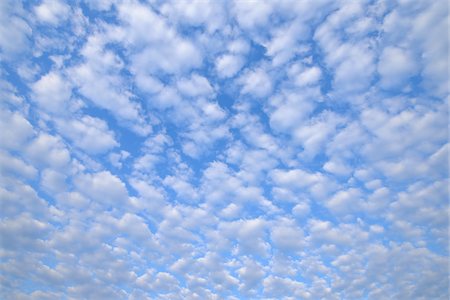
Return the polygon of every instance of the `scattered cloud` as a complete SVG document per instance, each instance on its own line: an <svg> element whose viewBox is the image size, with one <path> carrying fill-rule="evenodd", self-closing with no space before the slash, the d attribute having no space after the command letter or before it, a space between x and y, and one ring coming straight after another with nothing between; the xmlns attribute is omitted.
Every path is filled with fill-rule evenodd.
<svg viewBox="0 0 450 300"><path fill-rule="evenodd" d="M0 209L1 299L449 299L448 116L448 9L446 1L294 1L157 1L113 0L67 2L62 0L0 1Z"/></svg>

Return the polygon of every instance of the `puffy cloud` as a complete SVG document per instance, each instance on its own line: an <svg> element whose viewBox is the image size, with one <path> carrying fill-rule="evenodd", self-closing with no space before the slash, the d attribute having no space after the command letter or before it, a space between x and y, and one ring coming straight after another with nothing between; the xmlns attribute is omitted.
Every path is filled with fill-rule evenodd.
<svg viewBox="0 0 450 300"><path fill-rule="evenodd" d="M439 38L446 30L448 23L447 9L445 5L444 1L438 1L428 6L425 1L418 2L415 10L409 8L410 2L402 2L396 9L391 11L385 16L382 26L384 37L388 49L393 46L407 49L415 54L416 61L404 62L402 68L411 67L416 64L420 64L419 68L423 77L423 84L427 89L427 93L440 97L445 96L448 91L448 80L445 69L448 69L448 62L446 58L448 50L448 40ZM404 60L408 59L408 53L403 50L401 59Z"/></svg>
<svg viewBox="0 0 450 300"><path fill-rule="evenodd" d="M266 46L268 55L272 56L272 61L273 65L278 66L285 63L297 54L304 52L305 46L299 43L309 38L309 28L301 22L295 21L290 23L286 26L281 26L276 29L271 40Z"/></svg>
<svg viewBox="0 0 450 300"><path fill-rule="evenodd" d="M2 173L3 175L1 183L0 192L2 199L2 217L12 217L17 216L26 211L34 216L42 218L48 215L48 211L47 202L39 197L34 189L30 186L20 181L9 178L4 178L9 174Z"/></svg>
<svg viewBox="0 0 450 300"><path fill-rule="evenodd" d="M67 19L70 9L68 5L57 0L44 0L42 3L35 7L35 12L39 20L43 22L49 23L53 25L57 25L61 21Z"/></svg>
<svg viewBox="0 0 450 300"><path fill-rule="evenodd" d="M364 8L362 3L352 3L345 4L330 15L318 28L315 32L314 37L325 53L325 60L329 67L334 68L333 77L333 88L340 93L344 93L361 92L368 87L374 75L375 67L375 57L371 43L366 37L368 35L358 36L358 34L346 35L342 32L342 28L348 28L353 26L364 18Z"/></svg>
<svg viewBox="0 0 450 300"><path fill-rule="evenodd" d="M272 89L272 80L266 72L266 71L260 68L253 70L248 70L245 75L241 76L239 80L243 86L241 90L241 94L249 94L254 96L257 98L263 98L267 96L271 93Z"/></svg>
<svg viewBox="0 0 450 300"><path fill-rule="evenodd" d="M208 81L205 77L200 76L196 74L192 74L190 78L184 78L177 82L178 89L182 94L190 97L209 96L213 93L213 89Z"/></svg>
<svg viewBox="0 0 450 300"><path fill-rule="evenodd" d="M39 80L32 84L31 88L33 92L32 99L44 110L49 112L54 113L64 114L68 107L68 103L70 99L71 95L71 87L70 83L59 74L55 70L41 77Z"/></svg>
<svg viewBox="0 0 450 300"><path fill-rule="evenodd" d="M21 3L15 3L15 1L2 1L0 8L0 13L1 25L0 43L1 57L4 59L14 58L15 55L26 53L30 42L29 38L32 34L32 29L26 20L26 16Z"/></svg>
<svg viewBox="0 0 450 300"><path fill-rule="evenodd" d="M203 25L209 33L213 33L214 31L219 30L221 26L223 26L226 21L224 11L223 3L219 1L217 2L206 3L202 1L194 1L190 3L184 2L171 1L163 4L159 10L171 20L175 20L182 25L198 26Z"/></svg>
<svg viewBox="0 0 450 300"><path fill-rule="evenodd" d="M269 113L270 117L270 125L274 130L282 132L290 133L306 119L313 111L316 105L313 101L299 93L293 91L274 96L270 101L270 105L274 109Z"/></svg>
<svg viewBox="0 0 450 300"><path fill-rule="evenodd" d="M12 156L9 153L1 151L0 154L0 159L1 163L0 165L0 169L3 175L11 175L23 177L28 178L32 178L36 176L37 170L33 166L29 165L20 159Z"/></svg>
<svg viewBox="0 0 450 300"><path fill-rule="evenodd" d="M64 174L54 170L50 169L45 169L42 171L41 178L41 184L44 190L51 194L57 194L65 191L67 187L65 183L66 177Z"/></svg>
<svg viewBox="0 0 450 300"><path fill-rule="evenodd" d="M448 10L446 1L332 1L328 0L267 2L221 1L204 2L108 0L69 3L58 0L44 0L29 4L5 0L0 3L0 99L0 200L2 299L281 299L448 299L448 59Z"/></svg>
<svg viewBox="0 0 450 300"><path fill-rule="evenodd" d="M21 149L24 145L34 134L32 125L29 122L23 115L18 112L14 112L7 110L0 110L0 130L2 133L2 139L0 145L4 148L13 150L16 149L16 150Z"/></svg>
<svg viewBox="0 0 450 300"><path fill-rule="evenodd" d="M326 206L337 215L357 211L361 209L360 207L362 203L361 198L361 193L358 189L352 188L347 190L342 190L337 193L327 202Z"/></svg>
<svg viewBox="0 0 450 300"><path fill-rule="evenodd" d="M101 34L95 35L90 36L81 51L81 53L86 61L77 65L70 69L69 73L78 88L80 93L98 107L108 110L120 121L131 127L137 133L141 135L147 135L151 130L151 126L145 120L141 113L141 109L140 104L132 100L133 95L125 86L125 81L119 74L122 64L120 57L114 52L104 48L104 44L108 41Z"/></svg>
<svg viewBox="0 0 450 300"><path fill-rule="evenodd" d="M237 272L239 276L243 283L240 289L250 290L258 287L264 277L265 273L263 267L258 263L253 260L249 259L245 259L243 265Z"/></svg>
<svg viewBox="0 0 450 300"><path fill-rule="evenodd" d="M296 76L295 81L295 82L298 86L302 86L315 84L320 80L322 71L317 67L313 66L315 67L307 68Z"/></svg>
<svg viewBox="0 0 450 300"><path fill-rule="evenodd" d="M276 248L283 252L301 251L304 244L304 236L302 230L294 225L293 222L286 221L288 222L281 222L281 224L277 224L272 227L271 232L271 238L273 243Z"/></svg>
<svg viewBox="0 0 450 300"><path fill-rule="evenodd" d="M336 113L325 111L314 118L310 119L309 123L305 124L302 124L296 128L293 133L293 137L296 142L303 146L304 149L301 155L306 158L311 158L319 154L320 149L326 142L330 137L334 135L336 129L339 125L344 123L344 118Z"/></svg>
<svg viewBox="0 0 450 300"><path fill-rule="evenodd" d="M233 11L240 26L245 29L250 30L256 29L261 26L264 27L269 20L269 17L273 9L271 3L267 1L262 2L260 5L255 6L253 2L233 1Z"/></svg>
<svg viewBox="0 0 450 300"><path fill-rule="evenodd" d="M45 249L43 238L50 228L50 225L45 222L36 220L25 214L23 214L13 219L5 219L0 222L0 230L2 237L2 243L5 250L16 251L24 248L39 252Z"/></svg>
<svg viewBox="0 0 450 300"><path fill-rule="evenodd" d="M43 166L50 166L56 168L64 168L69 164L70 160L70 153L65 145L59 137L50 135L45 133L41 133L27 145L25 152L26 158L28 159L36 165L40 167Z"/></svg>
<svg viewBox="0 0 450 300"><path fill-rule="evenodd" d="M244 59L240 56L238 55L227 54L220 56L216 61L216 69L220 77L224 77L226 78L234 76L242 67L244 63Z"/></svg>
<svg viewBox="0 0 450 300"><path fill-rule="evenodd" d="M417 71L416 63L414 59L411 54L404 50L400 48L392 47L386 47L383 51L380 57L380 60L378 64L378 71L381 77L381 86L388 89L401 87L409 78L414 76Z"/></svg>
<svg viewBox="0 0 450 300"><path fill-rule="evenodd" d="M80 192L90 198L94 201L111 206L112 205L123 205L126 203L128 194L124 183L117 177L106 171L90 174L81 174L74 178L74 184Z"/></svg>
<svg viewBox="0 0 450 300"><path fill-rule="evenodd" d="M79 119L68 120L58 119L56 121L57 127L61 134L69 139L78 147L89 153L95 154L104 152L119 145L115 139L114 134L110 129L109 131L107 124L103 120L89 116L84 116Z"/></svg>
<svg viewBox="0 0 450 300"><path fill-rule="evenodd" d="M304 284L296 281L289 278L283 278L271 275L264 279L264 293L269 296L274 297L297 297L308 298L310 297L310 293L306 291Z"/></svg>
<svg viewBox="0 0 450 300"><path fill-rule="evenodd" d="M193 68L201 66L202 60L202 55L198 48L190 41L178 35L175 29L170 27L163 18L158 15L148 6L136 3L124 4L118 6L120 20L125 24L124 31L125 42L130 46L132 54L132 68L137 76L162 71L172 74L187 71ZM148 34L148 28L152 28L152 33Z"/></svg>

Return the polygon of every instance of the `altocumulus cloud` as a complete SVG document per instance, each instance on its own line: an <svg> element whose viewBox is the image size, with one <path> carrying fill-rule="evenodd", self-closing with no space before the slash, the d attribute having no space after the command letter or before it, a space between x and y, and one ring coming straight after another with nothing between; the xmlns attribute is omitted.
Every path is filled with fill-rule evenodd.
<svg viewBox="0 0 450 300"><path fill-rule="evenodd" d="M0 0L0 219L1 255L0 299L417 299L449 299L448 114L448 4L446 0L426 1L339 1L323 0L243 1L34 0L26 1Z"/></svg>

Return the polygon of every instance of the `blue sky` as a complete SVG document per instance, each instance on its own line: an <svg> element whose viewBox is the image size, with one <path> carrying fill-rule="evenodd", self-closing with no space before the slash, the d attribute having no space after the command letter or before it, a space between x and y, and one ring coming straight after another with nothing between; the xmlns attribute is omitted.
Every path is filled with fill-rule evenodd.
<svg viewBox="0 0 450 300"><path fill-rule="evenodd" d="M142 1L132 0L62 1L58 0L28 1L0 0L0 99L1 299L449 299L448 119L448 4L445 0L351 1L311 0L253 1Z"/></svg>

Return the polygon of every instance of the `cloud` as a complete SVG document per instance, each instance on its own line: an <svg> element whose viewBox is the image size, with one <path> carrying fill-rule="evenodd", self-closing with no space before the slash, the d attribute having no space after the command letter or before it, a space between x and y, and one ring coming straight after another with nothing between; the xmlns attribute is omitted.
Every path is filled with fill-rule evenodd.
<svg viewBox="0 0 450 300"><path fill-rule="evenodd" d="M278 66L287 62L294 56L299 53L304 52L305 46L301 46L301 42L309 38L309 28L301 22L296 21L290 23L286 26L281 26L276 29L271 40L266 46L267 50L267 54L272 57L272 61L273 65Z"/></svg>
<svg viewBox="0 0 450 300"><path fill-rule="evenodd" d="M128 194L124 183L117 177L106 171L90 174L79 174L74 180L75 187L83 194L92 200L102 204L106 204L107 206L116 205L122 205L126 202Z"/></svg>
<svg viewBox="0 0 450 300"><path fill-rule="evenodd" d="M171 20L175 20L182 25L198 26L202 25L207 29L208 33L213 33L226 23L226 17L224 13L224 6L222 2L217 2L207 3L200 1L194 1L190 3L180 3L176 1L171 1L161 6L160 11Z"/></svg>
<svg viewBox="0 0 450 300"><path fill-rule="evenodd" d="M383 51L380 57L380 60L378 64L378 71L381 77L381 86L387 89L399 87L406 82L409 78L414 76L417 71L417 66L415 65L415 61L408 52L399 48L391 47L386 47Z"/></svg>
<svg viewBox="0 0 450 300"><path fill-rule="evenodd" d="M32 125L28 121L22 114L18 112L14 112L7 110L0 110L0 129L2 133L1 147L6 149L13 150L18 150L22 148L25 144L34 134Z"/></svg>
<svg viewBox="0 0 450 300"><path fill-rule="evenodd" d="M109 131L107 124L103 120L89 116L84 116L79 119L67 120L61 120L63 119L56 120L56 125L61 134L69 139L78 147L89 153L95 154L104 152L119 145L115 139L114 134L110 129Z"/></svg>
<svg viewBox="0 0 450 300"><path fill-rule="evenodd" d="M0 8L1 14L1 26L0 43L1 57L4 59L14 58L14 56L27 52L30 42L29 38L32 34L32 29L26 20L22 5L14 2L15 1L3 1Z"/></svg>
<svg viewBox="0 0 450 300"><path fill-rule="evenodd" d="M242 76L239 80L243 86L241 90L241 94L248 94L252 95L257 98L262 98L267 96L271 93L272 89L272 83L271 79L263 69L259 68L254 70L248 70L246 74Z"/></svg>
<svg viewBox="0 0 450 300"><path fill-rule="evenodd" d="M0 2L0 172L0 225L2 268L1 299L380 299L448 299L448 267L448 51L448 10L446 1L327 1L228 2L108 0L71 3L59 0L45 0L28 3L5 1Z"/></svg>
<svg viewBox="0 0 450 300"><path fill-rule="evenodd" d="M301 251L304 245L303 240L304 242L304 236L302 231L300 228L296 227L294 222L288 220L278 225L273 226L271 232L271 238L273 242L275 247L279 249L280 251L288 253L294 251Z"/></svg>
<svg viewBox="0 0 450 300"><path fill-rule="evenodd" d="M56 72L50 72L43 76L31 86L33 93L32 99L37 102L40 107L44 110L53 113L58 113L62 114L66 111L71 95L71 86L69 82Z"/></svg>
<svg viewBox="0 0 450 300"><path fill-rule="evenodd" d="M239 24L243 29L252 30L260 26L264 27L269 20L269 17L272 11L272 5L268 2L264 2L259 5L255 8L253 4L250 2L233 1L233 11Z"/></svg>
<svg viewBox="0 0 450 300"><path fill-rule="evenodd" d="M265 273L262 266L258 263L253 260L249 259L245 259L243 265L237 272L239 276L243 283L242 284L241 289L248 290L255 288L257 288L261 281L264 277Z"/></svg>
<svg viewBox="0 0 450 300"><path fill-rule="evenodd" d="M33 178L37 175L37 170L33 166L29 165L20 159L12 156L9 153L1 151L0 154L1 168L2 174L7 175L13 175L28 178Z"/></svg>
<svg viewBox="0 0 450 300"><path fill-rule="evenodd" d="M140 107L139 103L132 101L132 93L124 87L125 82L118 74L121 67L121 60L114 52L104 49L105 38L101 35L94 35L89 37L81 52L85 59L84 62L70 69L70 75L73 79L81 94L90 100L94 104L99 107L109 111L120 121L126 124L139 135L147 135L151 130L151 126L145 122L144 118L141 113L142 108Z"/></svg>
<svg viewBox="0 0 450 300"><path fill-rule="evenodd" d="M329 67L334 68L333 77L333 88L338 92L350 93L353 92L360 92L367 88L374 75L375 67L375 56L369 41L364 34L362 37L354 33L353 35L349 34L346 36L343 34L342 29L351 27L364 17L364 9L361 3L347 3L331 14L318 28L314 34L314 38L324 51L325 57L325 61Z"/></svg>
<svg viewBox="0 0 450 300"><path fill-rule="evenodd" d="M64 192L67 188L66 183L65 185L66 175L64 175L64 174L54 170L50 169L44 169L41 174L41 184L44 190L51 194L56 194Z"/></svg>
<svg viewBox="0 0 450 300"><path fill-rule="evenodd" d="M226 54L219 57L216 61L216 69L220 77L224 77L226 78L234 76L242 67L244 63L244 59L240 56L236 55Z"/></svg>
<svg viewBox="0 0 450 300"><path fill-rule="evenodd" d="M35 12L38 18L41 22L45 22L54 25L58 25L59 22L67 19L70 9L68 5L57 0L44 0L41 4L35 7Z"/></svg>
<svg viewBox="0 0 450 300"><path fill-rule="evenodd" d="M213 89L208 81L205 77L200 76L196 74L192 74L190 78L184 78L177 82L178 89L182 94L190 97L209 96L213 93Z"/></svg>
<svg viewBox="0 0 450 300"><path fill-rule="evenodd" d="M290 133L305 120L314 109L315 103L308 98L294 91L290 91L276 96L269 100L273 110L269 113L270 119L270 125L274 130L282 132Z"/></svg>
<svg viewBox="0 0 450 300"><path fill-rule="evenodd" d="M170 74L189 71L193 68L201 66L202 60L202 55L198 48L190 41L185 39L177 34L176 31L167 24L164 18L162 18L147 6L135 3L118 5L119 18L124 24L123 30L126 37L125 41L132 54L132 68L136 75L147 74L151 74L160 71L170 73ZM153 28L152 34L148 34L148 28Z"/></svg>
<svg viewBox="0 0 450 300"><path fill-rule="evenodd" d="M32 140L25 148L25 157L35 164L35 165L40 167L45 166L50 166L56 168L62 168L67 167L70 162L71 155L66 146L59 137L50 135L46 133L40 133L37 137Z"/></svg>

